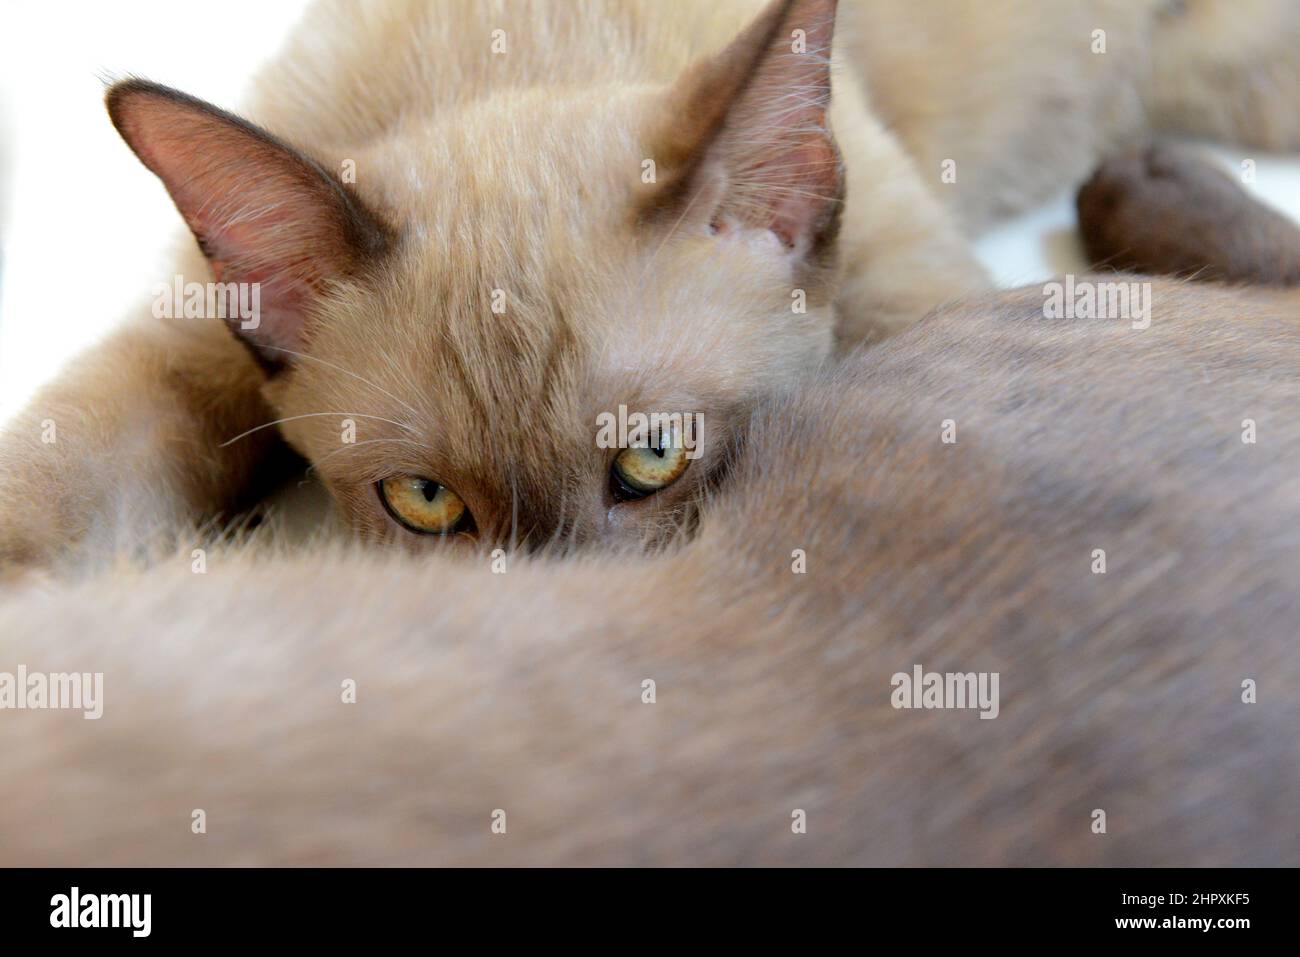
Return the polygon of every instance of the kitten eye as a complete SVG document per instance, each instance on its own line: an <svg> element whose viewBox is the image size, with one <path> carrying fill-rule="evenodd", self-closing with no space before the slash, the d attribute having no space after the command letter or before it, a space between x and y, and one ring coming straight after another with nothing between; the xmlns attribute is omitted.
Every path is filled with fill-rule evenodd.
<svg viewBox="0 0 1300 957"><path fill-rule="evenodd" d="M463 530L470 522L470 514L465 504L457 494L435 481L414 475L402 475L384 479L378 486L381 501L390 515L407 529L420 534L443 535Z"/></svg>
<svg viewBox="0 0 1300 957"><path fill-rule="evenodd" d="M685 471L689 463L686 450L674 434L666 442L661 440L655 448L629 448L622 451L615 460L611 472L611 488L617 502L642 499L673 484Z"/></svg>

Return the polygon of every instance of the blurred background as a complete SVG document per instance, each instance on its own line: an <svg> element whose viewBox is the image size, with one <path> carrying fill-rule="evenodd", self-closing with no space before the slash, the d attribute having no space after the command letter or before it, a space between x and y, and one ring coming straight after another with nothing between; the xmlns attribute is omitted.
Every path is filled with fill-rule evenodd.
<svg viewBox="0 0 1300 957"><path fill-rule="evenodd" d="M151 302L150 286L171 276L166 254L184 227L164 189L127 148L110 123L103 105L104 80L136 73L225 106L237 106L244 85L257 66L272 56L306 5L305 0L222 0L212 3L154 0L51 2L47 0L0 0L0 421L8 418L67 360L111 329L130 308Z"/></svg>
<svg viewBox="0 0 1300 957"><path fill-rule="evenodd" d="M8 418L69 358L102 337L130 308L149 302L151 285L169 277L168 251L182 224L160 183L141 166L114 131L102 106L103 80L133 73L174 86L225 107L238 109L242 89L254 69L273 54L306 5L306 0L223 0L219 3L137 0L109 3L0 0L0 421ZM1065 190L1051 202L997 228L978 242L978 254L1000 283L1011 286L1043 281L1056 274L1085 268L1074 234L1073 190ZM1234 171L1246 156L1256 161L1256 181L1248 186L1260 197L1300 221L1300 157L1275 157L1250 150L1212 149Z"/></svg>

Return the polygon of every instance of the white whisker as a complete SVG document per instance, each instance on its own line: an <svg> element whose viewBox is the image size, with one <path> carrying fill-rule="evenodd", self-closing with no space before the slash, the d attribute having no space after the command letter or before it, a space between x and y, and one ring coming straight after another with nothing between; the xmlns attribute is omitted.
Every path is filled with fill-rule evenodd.
<svg viewBox="0 0 1300 957"><path fill-rule="evenodd" d="M389 423L409 432L415 433L413 428L400 422L382 417L352 412L318 412L286 417L263 424L248 430L222 443L219 447L224 448L253 433L282 423L312 417L329 416L373 419Z"/></svg>
<svg viewBox="0 0 1300 957"><path fill-rule="evenodd" d="M282 352L298 357L311 360L348 375L370 386L377 391L402 405L414 415L418 417L420 413L414 408L393 394L367 379L338 365L316 357L292 350L275 346L264 345L260 347Z"/></svg>
<svg viewBox="0 0 1300 957"><path fill-rule="evenodd" d="M403 444L418 449L428 450L428 447L407 439L397 438L379 438L345 444L340 448L332 451L312 463L305 472L308 476L318 469L322 464L341 452L359 448L367 445L379 443L394 443Z"/></svg>

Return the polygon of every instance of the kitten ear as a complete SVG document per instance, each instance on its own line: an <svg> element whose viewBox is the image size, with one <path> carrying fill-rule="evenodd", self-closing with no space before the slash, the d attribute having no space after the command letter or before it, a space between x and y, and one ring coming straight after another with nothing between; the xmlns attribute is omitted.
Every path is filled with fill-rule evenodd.
<svg viewBox="0 0 1300 957"><path fill-rule="evenodd" d="M197 99L163 86L129 79L113 86L105 98L113 124L142 162L162 180L221 283L257 283L261 309L254 322L228 316L226 322L270 372L285 364L285 349L302 350L307 315L329 280L353 273L388 246L388 231L347 189L306 156L256 126Z"/></svg>
<svg viewBox="0 0 1300 957"><path fill-rule="evenodd" d="M721 53L690 68L670 92L670 116L660 140L670 177L654 204L671 217L704 218L717 229L754 228L771 230L787 247L805 256L815 255L834 240L843 198L843 173L839 153L826 121L831 92L830 58L837 0L776 0Z"/></svg>

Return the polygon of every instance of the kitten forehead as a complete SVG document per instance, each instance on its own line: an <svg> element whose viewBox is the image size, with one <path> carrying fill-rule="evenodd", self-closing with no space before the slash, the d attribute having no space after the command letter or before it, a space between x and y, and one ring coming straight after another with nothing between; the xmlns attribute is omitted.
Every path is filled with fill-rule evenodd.
<svg viewBox="0 0 1300 957"><path fill-rule="evenodd" d="M542 209L573 227L628 219L634 200L652 184L642 183L642 162L647 153L642 130L647 121L648 93L611 88L566 96L549 91L510 91L461 108L450 120L433 117L405 120L388 136L363 151L357 165L357 185L363 194L371 195L399 222L425 222L434 228L447 221L489 217L479 225L484 233Z"/></svg>

